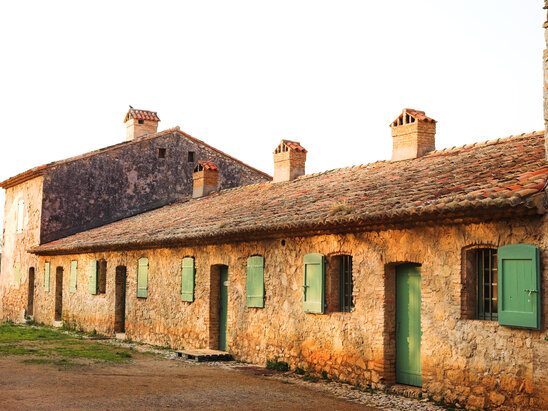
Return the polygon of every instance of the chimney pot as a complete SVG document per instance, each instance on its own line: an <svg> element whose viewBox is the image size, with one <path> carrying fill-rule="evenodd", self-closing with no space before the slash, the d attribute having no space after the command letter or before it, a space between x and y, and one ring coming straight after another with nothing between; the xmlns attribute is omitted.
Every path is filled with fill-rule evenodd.
<svg viewBox="0 0 548 411"><path fill-rule="evenodd" d="M197 198L209 195L211 193L217 191L218 187L219 168L213 163L208 161L199 161L194 168L193 177L193 198Z"/></svg>
<svg viewBox="0 0 548 411"><path fill-rule="evenodd" d="M274 173L273 182L291 181L300 176L305 174L305 166L307 150L302 147L299 142L296 142L288 140L282 140L273 153L274 159Z"/></svg>
<svg viewBox="0 0 548 411"><path fill-rule="evenodd" d="M127 130L126 137L126 141L149 134L153 134L157 132L158 124L160 120L156 112L152 112L147 110L143 110L135 109L131 106L125 117L124 121Z"/></svg>
<svg viewBox="0 0 548 411"><path fill-rule="evenodd" d="M426 116L424 111L417 110L406 108L402 112L390 125L392 132L393 144L392 161L417 158L435 150L435 144L436 122L435 120Z"/></svg>

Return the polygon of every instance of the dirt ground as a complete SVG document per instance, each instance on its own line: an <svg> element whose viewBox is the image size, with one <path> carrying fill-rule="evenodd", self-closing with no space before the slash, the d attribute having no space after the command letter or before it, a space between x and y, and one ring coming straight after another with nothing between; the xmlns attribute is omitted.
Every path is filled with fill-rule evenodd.
<svg viewBox="0 0 548 411"><path fill-rule="evenodd" d="M204 364L192 364L187 361L168 359L156 355L137 353L130 362L116 364L98 363L83 366L24 363L16 356L0 357L0 409L183 409L264 410L268 409L303 410L323 409L334 410L375 410L371 408L288 382L284 382L260 375L251 368L226 368Z"/></svg>

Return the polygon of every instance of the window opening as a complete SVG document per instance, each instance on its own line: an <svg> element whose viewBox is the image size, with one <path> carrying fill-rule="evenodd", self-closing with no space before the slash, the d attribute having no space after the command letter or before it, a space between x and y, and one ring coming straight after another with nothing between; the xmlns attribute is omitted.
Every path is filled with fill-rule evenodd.
<svg viewBox="0 0 548 411"><path fill-rule="evenodd" d="M142 119L138 120L138 124L144 124L144 120L140 120Z"/></svg>
<svg viewBox="0 0 548 411"><path fill-rule="evenodd" d="M354 306L353 302L353 298L352 263L352 256L348 255L341 255L340 258L340 310L343 312L350 312Z"/></svg>
<svg viewBox="0 0 548 411"><path fill-rule="evenodd" d="M188 154L188 161L189 163L193 163L195 158L195 153L193 151L189 151Z"/></svg>
<svg viewBox="0 0 548 411"><path fill-rule="evenodd" d="M483 248L476 251L477 283L477 318L485 320L497 320L498 316L498 278L497 255L497 249Z"/></svg>
<svg viewBox="0 0 548 411"><path fill-rule="evenodd" d="M158 151L158 158L162 159L166 157L166 148L159 148Z"/></svg>

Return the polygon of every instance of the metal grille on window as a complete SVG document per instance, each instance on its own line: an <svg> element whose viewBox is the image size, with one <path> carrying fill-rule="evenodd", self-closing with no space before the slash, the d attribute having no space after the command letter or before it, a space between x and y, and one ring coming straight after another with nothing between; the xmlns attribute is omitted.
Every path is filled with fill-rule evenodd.
<svg viewBox="0 0 548 411"><path fill-rule="evenodd" d="M344 255L340 257L340 307L342 312L350 312L354 306L352 294L353 294L352 269L352 256Z"/></svg>
<svg viewBox="0 0 548 411"><path fill-rule="evenodd" d="M476 265L478 274L477 293L477 314L479 319L488 320L497 320L498 316L498 278L497 253L496 249L483 248L476 251Z"/></svg>

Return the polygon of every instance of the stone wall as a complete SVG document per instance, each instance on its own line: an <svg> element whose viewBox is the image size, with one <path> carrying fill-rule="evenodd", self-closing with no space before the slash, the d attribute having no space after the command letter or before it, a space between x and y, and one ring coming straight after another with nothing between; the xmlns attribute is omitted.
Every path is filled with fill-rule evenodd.
<svg viewBox="0 0 548 411"><path fill-rule="evenodd" d="M28 302L29 269L36 266L38 262L38 257L26 252L30 247L40 244L39 243L43 177L38 177L6 190L4 213L3 244L2 261L0 275L0 318L21 321ZM17 234L18 206L19 200L24 200L23 232ZM14 266L18 261L21 265L21 272L20 285L18 289L14 288Z"/></svg>
<svg viewBox="0 0 548 411"><path fill-rule="evenodd" d="M217 294L218 265L229 266L228 349L237 359L263 364L274 357L315 372L326 371L329 376L356 383L391 384L395 383L395 267L402 262L421 263L422 281L422 349L423 389L431 396L462 402L476 408L488 407L506 409L548 407L545 384L548 367L545 359L548 343L544 338L546 334L547 298L543 299L544 323L540 331L504 327L495 322L470 319L463 315L460 303L463 299L462 250L474 244L503 245L513 243L528 243L540 246L543 262L548 258L548 241L545 236L547 221L539 218L481 224L443 226L349 234L286 238L232 244L66 256L40 257L40 274L45 261L50 261L52 274L60 265L66 274L71 260L78 260L78 288L75 294L69 293L67 273L63 285L63 319L74 326L109 334L113 334L115 305L114 275L117 266L127 266L126 336L134 340L181 348L215 347L217 303L209 297ZM351 313L305 314L302 309L303 255L313 252L323 253L327 258L329 271L338 254L353 255L354 307ZM265 257L266 308L247 308L245 302L246 261L249 256L259 254ZM106 294L92 295L88 292L88 268L90 259L104 259L108 262ZM195 302L181 302L181 259L186 256L194 256L196 264ZM38 275L37 298L39 302L36 320L52 323L54 314L54 295L43 290L42 275ZM150 267L147 299L136 298L137 259L148 256ZM543 264L542 295L546 295L548 273Z"/></svg>
<svg viewBox="0 0 548 411"><path fill-rule="evenodd" d="M263 182L269 180L265 175L201 143L174 132L169 134L124 145L90 157L86 159L61 164L49 170L45 178L42 220L41 243L47 242L162 206L183 198L192 196L193 168L198 160L206 160L214 162L220 168L219 183L221 189ZM166 149L165 158L159 158L159 148ZM188 152L194 152L194 159L189 161Z"/></svg>

